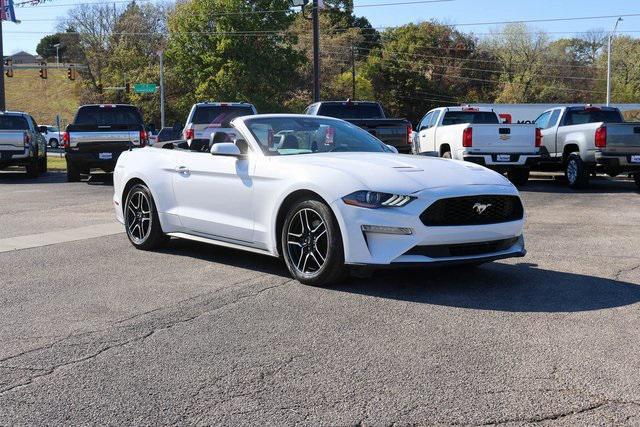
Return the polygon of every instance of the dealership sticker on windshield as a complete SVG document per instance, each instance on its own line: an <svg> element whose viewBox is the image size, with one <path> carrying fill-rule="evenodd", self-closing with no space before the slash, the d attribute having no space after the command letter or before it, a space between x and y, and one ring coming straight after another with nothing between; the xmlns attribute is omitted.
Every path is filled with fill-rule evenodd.
<svg viewBox="0 0 640 427"><path fill-rule="evenodd" d="M632 155L630 159L630 162L633 163L640 163L640 155Z"/></svg>
<svg viewBox="0 0 640 427"><path fill-rule="evenodd" d="M101 152L103 153L99 153L99 159L102 160L108 160L112 159L112 153L108 152Z"/></svg>
<svg viewBox="0 0 640 427"><path fill-rule="evenodd" d="M497 158L497 161L503 162L507 162L511 160L511 156L507 154L498 154L496 158Z"/></svg>

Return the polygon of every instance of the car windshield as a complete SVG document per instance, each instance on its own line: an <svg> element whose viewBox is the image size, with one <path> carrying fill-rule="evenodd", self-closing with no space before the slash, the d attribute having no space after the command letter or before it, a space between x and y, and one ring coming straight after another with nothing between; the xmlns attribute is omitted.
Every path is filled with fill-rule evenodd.
<svg viewBox="0 0 640 427"><path fill-rule="evenodd" d="M356 126L340 120L334 120L315 117L271 117L269 118L252 118L244 121L248 128L258 142L265 155L290 155L335 152L391 152L392 150L379 140Z"/></svg>
<svg viewBox="0 0 640 427"><path fill-rule="evenodd" d="M495 113L491 112L469 111L451 111L446 113L443 119L442 126L470 123L475 124L499 124L499 120Z"/></svg>
<svg viewBox="0 0 640 427"><path fill-rule="evenodd" d="M198 125L210 125L213 127L218 127L229 128L231 120L237 117L249 115L253 115L253 110L249 105L244 106L222 105L217 106L214 105L210 106L197 106L192 119L192 123Z"/></svg>
<svg viewBox="0 0 640 427"><path fill-rule="evenodd" d="M0 130L28 130L29 126L27 121L23 116L4 115L0 114Z"/></svg>
<svg viewBox="0 0 640 427"><path fill-rule="evenodd" d="M345 102L343 103L325 103L321 104L317 114L319 115L344 119L383 119L384 115L379 105L375 103L351 103Z"/></svg>

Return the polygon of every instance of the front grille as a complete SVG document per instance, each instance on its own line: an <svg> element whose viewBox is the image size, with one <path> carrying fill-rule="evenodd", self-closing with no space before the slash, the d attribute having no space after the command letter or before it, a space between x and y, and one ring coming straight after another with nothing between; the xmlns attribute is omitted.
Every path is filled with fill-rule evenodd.
<svg viewBox="0 0 640 427"><path fill-rule="evenodd" d="M440 199L427 208L420 216L421 221L427 226L454 226L475 225L492 224L519 220L523 218L524 210L519 197L515 196L485 195Z"/></svg>
<svg viewBox="0 0 640 427"><path fill-rule="evenodd" d="M416 246L404 254L406 255L420 255L432 258L462 257L467 256L473 256L489 254L506 250L517 243L518 237L513 238L486 242L480 242L464 244L442 245Z"/></svg>

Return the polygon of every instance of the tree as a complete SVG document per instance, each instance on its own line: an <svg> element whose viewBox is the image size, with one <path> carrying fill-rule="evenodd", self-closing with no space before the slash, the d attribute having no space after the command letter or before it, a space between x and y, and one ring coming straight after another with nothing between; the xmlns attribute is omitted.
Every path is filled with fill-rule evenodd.
<svg viewBox="0 0 640 427"><path fill-rule="evenodd" d="M36 47L36 51L42 58L47 59L56 59L56 45L61 43L61 36L58 32L58 34L48 35L42 38ZM65 46L61 45L59 48L59 53L61 59L64 54L65 50Z"/></svg>
<svg viewBox="0 0 640 427"><path fill-rule="evenodd" d="M636 103L640 98L640 40L627 36L619 36L614 39L612 45L612 63L611 67L612 95L612 102L619 103ZM603 70L606 70L606 55L602 55L600 59L600 65Z"/></svg>
<svg viewBox="0 0 640 427"><path fill-rule="evenodd" d="M293 49L294 38L286 32L293 19L290 12L250 13L259 10L284 10L289 8L288 0L193 0L188 2L179 3L168 21L169 35L167 50L167 61L183 95L179 101L179 109L185 113L192 102L207 100L230 101L246 100L254 103L260 111L283 111L283 106L297 88L297 69L303 57Z"/></svg>

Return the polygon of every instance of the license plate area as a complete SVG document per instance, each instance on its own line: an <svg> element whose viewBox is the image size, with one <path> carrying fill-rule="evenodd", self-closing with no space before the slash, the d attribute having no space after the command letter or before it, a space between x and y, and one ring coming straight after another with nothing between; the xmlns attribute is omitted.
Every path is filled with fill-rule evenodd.
<svg viewBox="0 0 640 427"><path fill-rule="evenodd" d="M110 160L113 158L113 154L109 152L101 152L100 154L99 152L98 158L101 160Z"/></svg>
<svg viewBox="0 0 640 427"><path fill-rule="evenodd" d="M510 162L511 160L511 155L507 154L497 154L496 157L496 161L501 162Z"/></svg>
<svg viewBox="0 0 640 427"><path fill-rule="evenodd" d="M639 164L640 164L640 155L631 155L630 158L630 163Z"/></svg>

